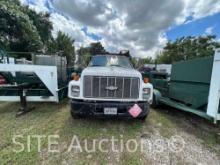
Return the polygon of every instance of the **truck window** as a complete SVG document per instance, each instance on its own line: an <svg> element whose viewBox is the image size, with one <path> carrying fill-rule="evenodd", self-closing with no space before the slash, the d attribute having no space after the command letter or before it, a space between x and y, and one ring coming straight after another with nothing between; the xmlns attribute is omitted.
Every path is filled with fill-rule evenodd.
<svg viewBox="0 0 220 165"><path fill-rule="evenodd" d="M107 66L112 66L128 68L133 68L130 62L128 57L123 56L111 55L97 55L93 57L92 58L90 64L89 62L89 67L93 67L96 66L94 67L102 66L100 67Z"/></svg>

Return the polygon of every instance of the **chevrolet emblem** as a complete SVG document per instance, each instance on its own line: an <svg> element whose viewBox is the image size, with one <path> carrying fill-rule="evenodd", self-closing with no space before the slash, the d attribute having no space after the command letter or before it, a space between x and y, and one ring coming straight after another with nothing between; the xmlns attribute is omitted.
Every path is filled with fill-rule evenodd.
<svg viewBox="0 0 220 165"><path fill-rule="evenodd" d="M115 86L108 86L104 89L108 90L112 90L110 91L116 90L119 88Z"/></svg>

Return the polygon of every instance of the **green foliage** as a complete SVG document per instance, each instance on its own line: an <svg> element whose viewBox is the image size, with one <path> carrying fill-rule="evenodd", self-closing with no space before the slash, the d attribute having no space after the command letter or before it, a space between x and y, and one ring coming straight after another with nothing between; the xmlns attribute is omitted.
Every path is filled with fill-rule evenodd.
<svg viewBox="0 0 220 165"><path fill-rule="evenodd" d="M97 43L91 43L90 46L90 51L91 55L101 54L106 53L105 49L104 48L100 42L95 42Z"/></svg>
<svg viewBox="0 0 220 165"><path fill-rule="evenodd" d="M91 58L91 56L90 47L80 47L78 51L77 51L79 56L78 60L78 64L80 64L80 67L86 67L88 64Z"/></svg>
<svg viewBox="0 0 220 165"><path fill-rule="evenodd" d="M131 63L134 68L137 68L138 67L138 63L137 59L133 57L132 59L131 57Z"/></svg>
<svg viewBox="0 0 220 165"><path fill-rule="evenodd" d="M53 28L52 24L49 19L50 18L50 14L48 13L36 13L35 11L31 10L27 7L26 6L25 10L29 17L33 22L34 26L36 27L38 31L40 36L43 43L46 44L50 41L51 41L52 37L52 33L51 32Z"/></svg>
<svg viewBox="0 0 220 165"><path fill-rule="evenodd" d="M92 55L101 54L107 53L106 52L106 51L100 42L95 42L97 43L91 43L90 46L86 47L80 47L78 51L77 52L79 56L78 61L78 62L81 66L82 67L86 67L88 64L90 60Z"/></svg>
<svg viewBox="0 0 220 165"><path fill-rule="evenodd" d="M0 46L8 51L19 52L44 52L50 54L54 54L58 52L63 53L60 55L66 56L68 65L72 64L74 61L74 40L73 40L65 34L58 32L56 40L52 36L52 32L53 26L49 19L50 15L47 13L38 13L31 9L26 6L22 6L18 0L0 0ZM30 57L27 53L23 54L18 53L17 57L25 57L30 60Z"/></svg>
<svg viewBox="0 0 220 165"><path fill-rule="evenodd" d="M153 64L154 63L154 59L153 61L152 57L146 57L148 58L140 59L139 62L140 65L145 64Z"/></svg>
<svg viewBox="0 0 220 165"><path fill-rule="evenodd" d="M75 53L74 40L72 40L69 36L65 34L60 31L59 31L57 35L57 37L54 42L56 49L57 52L63 56L65 56L67 59L67 64L70 65L68 66L73 65L73 64L75 60Z"/></svg>
<svg viewBox="0 0 220 165"><path fill-rule="evenodd" d="M168 64L172 63L176 61L186 60L195 58L200 57L212 56L214 53L214 48L219 47L220 45L215 39L215 36L213 36L209 35L211 36L206 36L194 37L190 36L188 37L184 37L180 38L173 42L168 42L164 48L164 50L162 54L158 56L157 57L156 59L158 63L164 63Z"/></svg>
<svg viewBox="0 0 220 165"><path fill-rule="evenodd" d="M142 58L144 59L138 58L133 58L135 57L131 58L131 62L134 67L134 68L138 68L144 65L145 64L154 64L155 63L153 59L151 58L153 57Z"/></svg>
<svg viewBox="0 0 220 165"><path fill-rule="evenodd" d="M43 42L42 44L41 38L37 29L33 22L30 18L25 12L25 9L28 9L20 5L21 4L17 1L1 1L0 6L0 44L5 48L8 50L17 51L31 52L32 51L41 51L43 47Z"/></svg>

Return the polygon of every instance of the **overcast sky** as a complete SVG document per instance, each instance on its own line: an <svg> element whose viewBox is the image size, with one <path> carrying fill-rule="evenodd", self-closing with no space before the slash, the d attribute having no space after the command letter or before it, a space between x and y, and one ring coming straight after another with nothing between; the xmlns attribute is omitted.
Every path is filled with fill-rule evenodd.
<svg viewBox="0 0 220 165"><path fill-rule="evenodd" d="M138 57L143 57L152 56L163 47L168 40L174 40L179 37L190 35L196 36L201 35L213 34L220 38L220 0L19 0L23 3L29 6L38 12L47 12L51 13L51 21L53 22L54 28L53 34L56 35L57 30L60 30L68 34L75 39L77 47L82 46L86 46L91 42L100 41L108 51L113 52L124 49L130 50L132 55Z"/></svg>

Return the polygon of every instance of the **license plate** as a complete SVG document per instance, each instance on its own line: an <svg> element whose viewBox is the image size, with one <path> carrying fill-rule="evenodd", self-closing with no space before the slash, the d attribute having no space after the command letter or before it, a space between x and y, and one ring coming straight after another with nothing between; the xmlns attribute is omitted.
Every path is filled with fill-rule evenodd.
<svg viewBox="0 0 220 165"><path fill-rule="evenodd" d="M107 115L116 115L117 113L117 108L111 108L107 107L109 108L104 108L104 114Z"/></svg>

